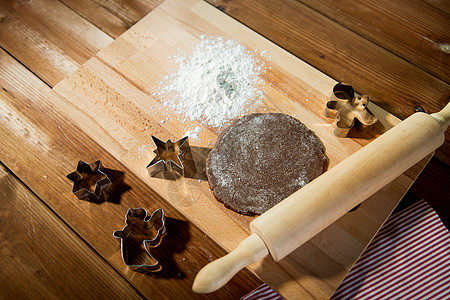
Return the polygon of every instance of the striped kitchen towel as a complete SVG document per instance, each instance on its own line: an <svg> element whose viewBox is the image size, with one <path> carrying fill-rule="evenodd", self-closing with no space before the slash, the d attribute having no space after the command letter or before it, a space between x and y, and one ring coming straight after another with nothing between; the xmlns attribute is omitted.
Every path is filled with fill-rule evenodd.
<svg viewBox="0 0 450 300"><path fill-rule="evenodd" d="M331 299L450 299L450 235L448 231L432 208L423 200L390 217L356 263L334 294Z"/></svg>
<svg viewBox="0 0 450 300"><path fill-rule="evenodd" d="M450 299L450 234L435 212L426 202L422 200L390 217L356 263L333 295L331 300L352 299L387 299L391 300L400 299ZM282 299L276 292L270 289L266 284L241 299L249 300L264 299Z"/></svg>
<svg viewBox="0 0 450 300"><path fill-rule="evenodd" d="M243 300L283 300L283 298L276 292L270 288L267 284L263 284L245 296L240 299Z"/></svg>

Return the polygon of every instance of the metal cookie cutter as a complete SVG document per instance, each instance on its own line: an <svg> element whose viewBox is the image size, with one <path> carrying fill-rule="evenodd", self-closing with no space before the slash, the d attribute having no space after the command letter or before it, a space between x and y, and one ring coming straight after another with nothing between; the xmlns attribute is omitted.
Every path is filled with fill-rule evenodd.
<svg viewBox="0 0 450 300"><path fill-rule="evenodd" d="M101 161L99 160L89 164L81 160L78 163L76 171L69 174L66 177L73 182L73 188L72 192L81 200L99 200L102 194L102 190L106 187L111 184L111 180L109 178L102 170Z"/></svg>
<svg viewBox="0 0 450 300"><path fill-rule="evenodd" d="M188 160L192 161L192 156L189 145L188 140L188 136L184 137L176 142L172 142L170 139L166 142L164 142L152 135L153 142L157 148L153 151L156 155L147 167L149 173L153 178L157 175L162 172L166 172L173 173L180 176L185 176L185 167L184 163L188 161Z"/></svg>
<svg viewBox="0 0 450 300"><path fill-rule="evenodd" d="M346 137L351 129L358 122L364 126L368 127L376 123L378 120L370 111L367 107L370 101L368 95L357 96L352 86L344 83L339 83L334 86L331 100L327 102L325 110L325 116L335 118L337 122L335 127L334 134L339 137Z"/></svg>
<svg viewBox="0 0 450 300"><path fill-rule="evenodd" d="M121 253L123 261L132 270L140 273L155 272L159 271L163 268L156 259L150 254L150 248L155 248L160 245L162 239L166 233L165 218L163 209L158 209L150 216L147 215L147 211L142 208L131 208L127 210L126 219L126 226L121 230L113 232L114 237L121 239Z"/></svg>

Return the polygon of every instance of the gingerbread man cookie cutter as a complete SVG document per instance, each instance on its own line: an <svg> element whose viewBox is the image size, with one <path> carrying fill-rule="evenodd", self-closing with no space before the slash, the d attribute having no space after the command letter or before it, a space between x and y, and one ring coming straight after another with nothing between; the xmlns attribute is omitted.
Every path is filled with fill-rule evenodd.
<svg viewBox="0 0 450 300"><path fill-rule="evenodd" d="M165 218L164 212L161 208L154 211L152 215L148 216L147 211L142 208L129 208L126 214L126 224L124 228L113 233L113 236L121 240L121 253L123 262L132 270L140 273L157 272L163 268L156 259L151 254L150 249L158 247L166 233Z"/></svg>
<svg viewBox="0 0 450 300"><path fill-rule="evenodd" d="M351 85L343 83L339 83L334 86L332 95L330 101L327 102L325 110L325 116L336 119L336 125L334 130L334 134L339 137L347 137L351 129L357 125L361 125L364 127L368 127L374 125L378 120L376 117L367 107L370 101L368 95L357 95Z"/></svg>

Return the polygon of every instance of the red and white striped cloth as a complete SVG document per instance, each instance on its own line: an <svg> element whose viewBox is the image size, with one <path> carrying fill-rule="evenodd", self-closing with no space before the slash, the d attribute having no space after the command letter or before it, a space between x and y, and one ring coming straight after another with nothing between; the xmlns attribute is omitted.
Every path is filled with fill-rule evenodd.
<svg viewBox="0 0 450 300"><path fill-rule="evenodd" d="M450 299L450 234L435 212L426 202L423 200L390 217L353 267L332 297L331 300L352 299L387 299L391 300L398 299ZM266 285L263 285L251 293L240 299L244 300L282 299L278 294Z"/></svg>
<svg viewBox="0 0 450 300"><path fill-rule="evenodd" d="M250 293L241 298L241 300L283 300L283 299L280 295L265 284L263 284L256 289L254 290Z"/></svg>

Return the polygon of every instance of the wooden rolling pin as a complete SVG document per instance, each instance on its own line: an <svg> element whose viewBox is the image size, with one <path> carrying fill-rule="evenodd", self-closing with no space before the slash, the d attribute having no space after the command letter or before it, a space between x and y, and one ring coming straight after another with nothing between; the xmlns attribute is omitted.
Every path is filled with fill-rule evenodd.
<svg viewBox="0 0 450 300"><path fill-rule="evenodd" d="M450 121L450 102L441 112L429 115L424 113L414 114L302 188L251 222L250 226L252 233L249 237L242 241L236 249L227 255L205 266L198 274L193 285L193 291L199 293L207 293L215 291L224 285L241 269L264 258L269 252L275 261L279 261L308 240L397 177L405 171L442 145L445 139L445 133Z"/></svg>

